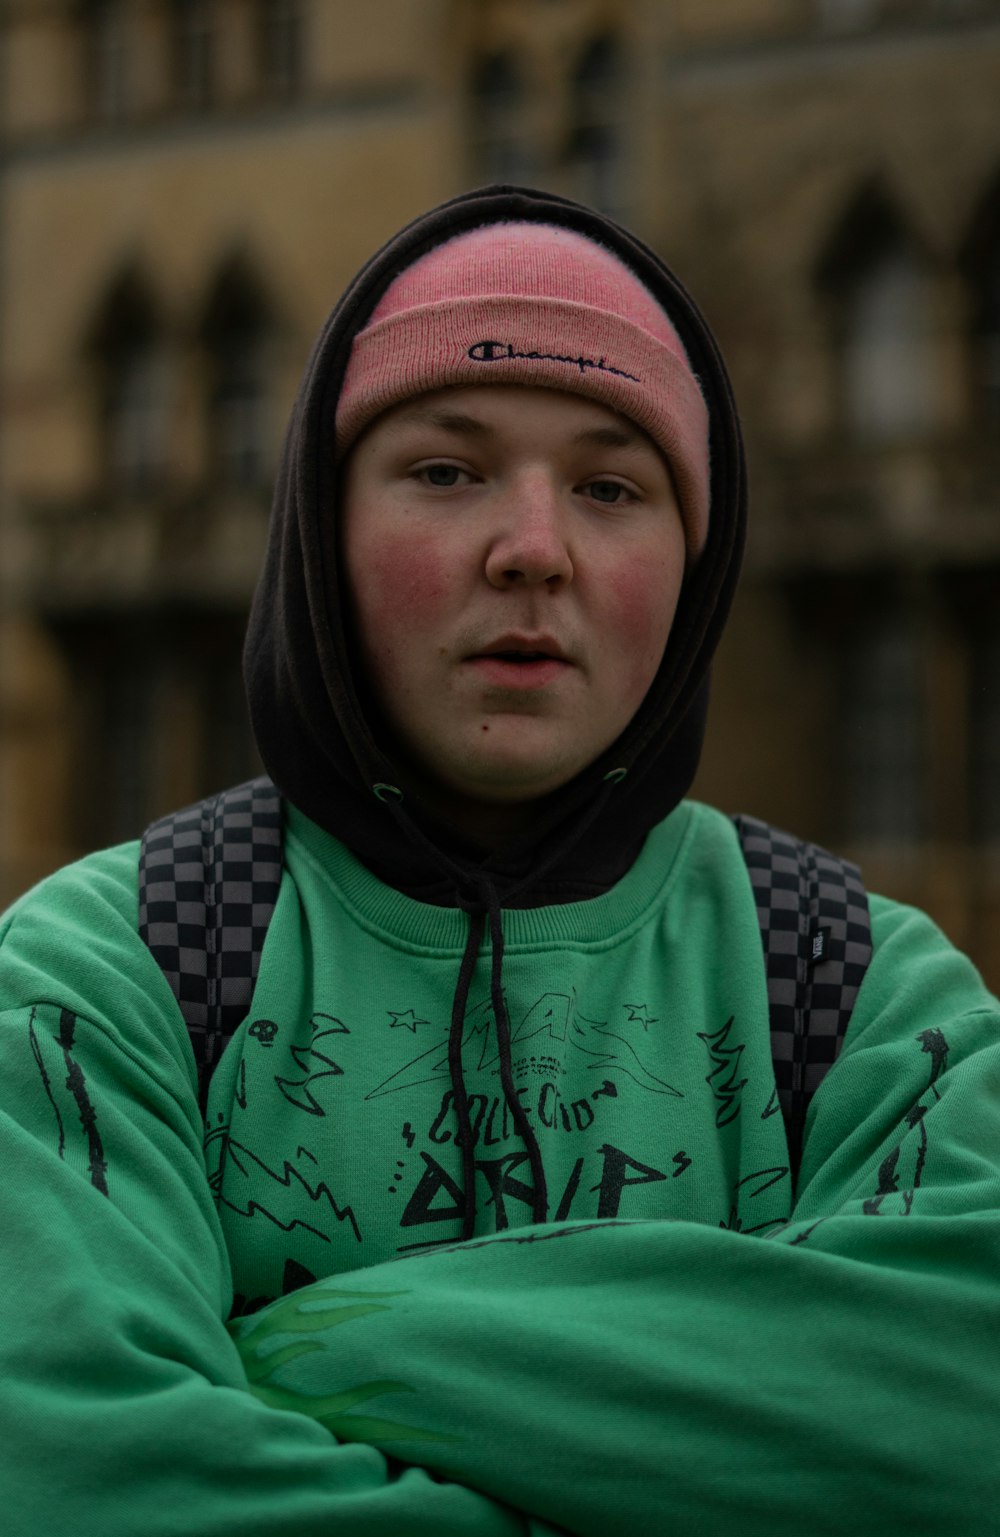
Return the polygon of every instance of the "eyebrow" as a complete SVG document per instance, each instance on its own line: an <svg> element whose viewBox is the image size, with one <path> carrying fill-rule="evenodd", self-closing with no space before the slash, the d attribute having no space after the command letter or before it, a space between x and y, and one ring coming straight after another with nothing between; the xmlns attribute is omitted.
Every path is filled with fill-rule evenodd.
<svg viewBox="0 0 1000 1537"><path fill-rule="evenodd" d="M434 406L415 406L396 418L400 430L412 425L429 426L458 435L484 439L495 437L496 431L490 423L467 413ZM573 434L573 445L622 449L640 447L649 441L642 429L632 429L624 423L620 425L598 425L583 428Z"/></svg>
<svg viewBox="0 0 1000 1537"><path fill-rule="evenodd" d="M590 428L584 428L574 434L573 441L576 445L612 448L629 448L641 445L646 439L646 434L639 431L631 431L625 426L600 425Z"/></svg>
<svg viewBox="0 0 1000 1537"><path fill-rule="evenodd" d="M424 407L416 406L399 415L395 421L401 429L412 425L429 426L459 435L483 437L495 436L494 429L487 423L480 419L462 412L431 406Z"/></svg>

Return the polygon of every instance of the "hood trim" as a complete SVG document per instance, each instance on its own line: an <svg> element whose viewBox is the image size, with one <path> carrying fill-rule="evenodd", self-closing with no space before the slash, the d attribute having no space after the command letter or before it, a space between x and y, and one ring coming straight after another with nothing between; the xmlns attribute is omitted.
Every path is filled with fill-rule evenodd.
<svg viewBox="0 0 1000 1537"><path fill-rule="evenodd" d="M572 201L526 188L499 185L466 193L415 219L374 254L353 280L315 341L289 425L276 487L267 555L251 611L245 653L245 675L253 725L265 768L288 799L397 888L433 901L445 899L458 871L489 874L499 893L518 885L516 905L533 906L606 890L629 866L649 829L679 802L692 781L701 751L711 659L729 611L743 552L746 516L745 460L730 382L713 336L686 289L646 245L611 220ZM355 666L334 518L319 511L337 507L338 483L333 425L337 400L353 340L401 269L452 235L507 219L564 225L601 243L626 262L666 309L690 359L708 406L711 435L711 513L707 546L685 579L665 656L642 705L616 743L544 805L530 839L489 858L465 846L410 798L388 815L372 786L398 783L399 774L378 739L378 721ZM576 822L599 794L605 800L581 850L575 835ZM396 820L403 809L419 837L404 848ZM440 852L435 874L428 872L429 850ZM608 775L626 769L608 795ZM531 871L546 873L533 885Z"/></svg>

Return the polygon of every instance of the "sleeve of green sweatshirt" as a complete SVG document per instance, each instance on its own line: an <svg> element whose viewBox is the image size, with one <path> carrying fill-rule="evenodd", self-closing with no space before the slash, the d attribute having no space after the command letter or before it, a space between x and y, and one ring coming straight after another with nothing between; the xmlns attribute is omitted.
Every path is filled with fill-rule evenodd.
<svg viewBox="0 0 1000 1537"><path fill-rule="evenodd" d="M266 1405L249 1391L245 1371L223 1321L231 1304L228 1263L206 1182L190 1052L160 978L135 946L135 847L66 873L14 909L0 928L0 1230L3 1254L0 1311L0 1525L13 1537L308 1537L520 1537L552 1530L492 1497L399 1461L371 1444L339 1444L315 1420Z"/></svg>
<svg viewBox="0 0 1000 1537"><path fill-rule="evenodd" d="M135 942L134 848L62 877L44 895L17 906L0 932L0 1051L4 1304L0 1317L0 1484L6 1528L15 1534L70 1531L102 1537L296 1533L501 1534L557 1528L585 1534L951 1533L991 1531L1000 1497L996 1429L1000 1421L1000 1012L968 966L920 915L874 903L877 949L842 1057L817 1096L793 1223L763 1238L682 1222L568 1224L509 1232L321 1282L226 1330L229 1269L205 1178L190 1056L166 984Z"/></svg>
<svg viewBox="0 0 1000 1537"><path fill-rule="evenodd" d="M261 1401L313 1415L343 1440L388 1447L386 1421L408 1415L443 1439L399 1446L399 1456L591 1537L646 1533L783 1537L824 1534L979 1534L999 1529L1000 1482L1000 1010L969 965L921 914L874 900L875 955L844 1050L814 1102L797 1206L790 1224L761 1237L684 1222L576 1223L512 1231L319 1283L232 1327ZM378 1390L377 1413L346 1396L364 1382ZM403 1374L409 1391L393 1393L393 1377Z"/></svg>

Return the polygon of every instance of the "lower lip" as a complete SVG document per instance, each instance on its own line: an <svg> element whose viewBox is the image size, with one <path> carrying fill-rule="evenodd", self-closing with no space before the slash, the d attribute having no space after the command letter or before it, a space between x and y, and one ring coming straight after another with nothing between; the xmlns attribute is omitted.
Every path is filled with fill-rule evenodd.
<svg viewBox="0 0 1000 1537"><path fill-rule="evenodd" d="M533 661L517 662L494 656L470 658L470 665L482 676L493 685L518 690L540 689L560 677L567 671L570 664L555 658Z"/></svg>

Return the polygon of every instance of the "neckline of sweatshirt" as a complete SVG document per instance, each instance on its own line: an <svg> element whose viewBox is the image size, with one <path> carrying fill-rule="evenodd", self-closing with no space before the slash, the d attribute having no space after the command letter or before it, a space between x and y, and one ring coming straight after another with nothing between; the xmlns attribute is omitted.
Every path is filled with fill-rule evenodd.
<svg viewBox="0 0 1000 1537"><path fill-rule="evenodd" d="M522 950L567 944L599 947L615 944L645 922L680 877L688 849L697 837L697 847L736 839L729 819L696 802L683 802L650 831L630 871L607 892L585 900L536 908L503 909L505 948ZM469 920L464 910L421 902L382 882L338 840L289 804L286 808L286 861L303 897L309 869L353 921L388 943L417 952L460 957L465 947Z"/></svg>

